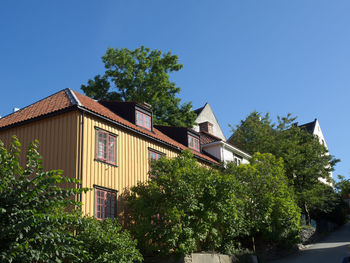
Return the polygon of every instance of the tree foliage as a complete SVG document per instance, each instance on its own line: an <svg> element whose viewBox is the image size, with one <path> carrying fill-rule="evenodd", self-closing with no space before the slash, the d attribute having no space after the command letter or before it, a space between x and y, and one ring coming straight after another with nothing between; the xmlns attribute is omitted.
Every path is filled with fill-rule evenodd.
<svg viewBox="0 0 350 263"><path fill-rule="evenodd" d="M108 48L106 53L102 58L106 70L103 76L98 75L88 81L89 84L80 86L86 95L98 100L107 100L148 102L151 106L156 119L154 119L155 124L175 126L192 127L194 123L196 116L192 109L191 103L180 104L181 99L175 96L181 91L169 78L169 73L180 70L183 66L178 63L178 57L169 52L164 54L158 50L151 50L142 46L134 50L130 50L125 48L119 49Z"/></svg>
<svg viewBox="0 0 350 263"><path fill-rule="evenodd" d="M310 217L316 220L326 219L340 225L344 224L346 221L347 205L343 201L340 194L335 192L333 188L325 183L317 182L313 188L301 194L302 202L308 205Z"/></svg>
<svg viewBox="0 0 350 263"><path fill-rule="evenodd" d="M87 262L101 263L104 262L121 263L142 262L142 257L140 253L136 248L136 243L127 231L122 231L121 226L114 221L107 219L100 222L93 218L86 217L78 227L76 238L84 244L84 249L88 251Z"/></svg>
<svg viewBox="0 0 350 263"><path fill-rule="evenodd" d="M290 184L294 188L298 202L304 213L308 216L312 206L321 208L323 200L319 198L319 204L311 202L309 198L304 198L306 192L309 194L314 193L313 188L318 184L320 177L331 183L330 173L338 160L329 154L327 149L320 143L317 137L293 124L296 118L290 116L290 114L282 118L278 117L278 123L273 123L268 114L264 116L257 112L253 112L235 128L233 128L233 134L228 142L233 144L250 153L258 152L265 153L271 153L277 157L283 159L286 173Z"/></svg>
<svg viewBox="0 0 350 263"><path fill-rule="evenodd" d="M134 224L131 226L132 232L138 240L141 250L145 253L153 253L158 250L163 254L167 255L172 253L183 254L201 250L218 250L221 246L223 239L228 238L232 239L243 233L245 228L240 209L242 205L235 195L235 188L239 185L231 178L225 178L220 176L218 171L199 166L191 153L187 152L176 158L170 160L163 158L152 164L152 179L147 183L140 183L131 189L132 193L128 203Z"/></svg>
<svg viewBox="0 0 350 263"><path fill-rule="evenodd" d="M228 176L234 176L241 187L241 191L236 192L240 199L244 201L244 219L249 228L250 236L259 237L266 241L283 243L287 245L294 244L298 241L298 233L300 226L300 212L296 202L294 192L288 187L288 180L285 176L284 164L281 158L278 159L271 154L265 154L255 153L250 160L250 164L237 166L230 162L227 167L223 172Z"/></svg>
<svg viewBox="0 0 350 263"><path fill-rule="evenodd" d="M345 179L345 177L341 175L338 175L338 180L335 185L335 187L340 195L344 198L349 198L350 192L350 179Z"/></svg>
<svg viewBox="0 0 350 263"><path fill-rule="evenodd" d="M81 216L79 203L74 201L74 196L89 189L79 189L73 186L79 183L77 180L65 177L60 170L45 171L42 165L42 159L38 152L38 142L31 143L26 155L26 163L23 168L20 164L20 143L15 137L8 151L0 140L0 256L1 262L91 262L91 258L98 259L94 262L118 262L131 262L135 259L141 261L138 253L133 242L127 234L120 232L120 227L115 223L113 227L110 223L105 227L94 219ZM108 256L104 250L94 250L91 244L116 248L120 249ZM110 234L94 233L98 231L108 230ZM122 249L125 254L124 259L120 257ZM123 249L126 244L130 245L127 249ZM109 245L113 241L117 241L113 245Z"/></svg>
<svg viewBox="0 0 350 263"><path fill-rule="evenodd" d="M281 160L277 160L271 155L255 155L252 165L230 166L227 170L211 169L199 165L190 153L186 152L182 155L170 160L163 158L156 162L152 163L151 180L147 183L140 183L131 189L131 194L128 200L132 224L130 228L133 234L138 240L141 250L151 254L159 250L163 254L184 254L196 251L214 251L229 252L240 246L239 242L246 237L254 236L258 233L263 233L266 241L274 242L286 241L295 242L298 232L300 213L294 201L294 197L287 185L287 180L284 176L283 164Z"/></svg>

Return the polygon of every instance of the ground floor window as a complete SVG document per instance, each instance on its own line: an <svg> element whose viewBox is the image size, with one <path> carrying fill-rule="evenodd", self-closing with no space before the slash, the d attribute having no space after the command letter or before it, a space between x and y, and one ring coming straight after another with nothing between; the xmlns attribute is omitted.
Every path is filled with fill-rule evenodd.
<svg viewBox="0 0 350 263"><path fill-rule="evenodd" d="M97 187L95 187L95 217L100 220L107 218L115 219L116 215L117 193L117 191L115 190Z"/></svg>

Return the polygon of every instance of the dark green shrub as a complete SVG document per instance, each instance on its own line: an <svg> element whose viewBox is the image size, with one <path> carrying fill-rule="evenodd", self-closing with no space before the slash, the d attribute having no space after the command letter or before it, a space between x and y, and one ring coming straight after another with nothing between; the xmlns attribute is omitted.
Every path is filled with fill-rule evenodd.
<svg viewBox="0 0 350 263"><path fill-rule="evenodd" d="M142 262L142 256L136 248L136 242L132 240L130 235L126 230L122 231L121 226L115 221L108 219L101 221L91 218L85 217L82 222L77 231L76 238L84 244L84 248L87 252L88 256L87 262L102 262L119 263L138 262Z"/></svg>

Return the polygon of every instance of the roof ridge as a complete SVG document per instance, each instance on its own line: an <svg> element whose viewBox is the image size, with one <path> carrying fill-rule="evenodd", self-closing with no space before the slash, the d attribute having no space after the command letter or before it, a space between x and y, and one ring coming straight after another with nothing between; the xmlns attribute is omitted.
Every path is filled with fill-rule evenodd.
<svg viewBox="0 0 350 263"><path fill-rule="evenodd" d="M82 105L81 103L75 94L74 91L75 93L75 91L69 88L66 88L65 90L66 94L73 105L83 106Z"/></svg>
<svg viewBox="0 0 350 263"><path fill-rule="evenodd" d="M61 89L63 90L60 90L52 94L45 97L44 98L34 102L14 112L12 112L0 118L3 119L12 115L16 113L20 113L23 110L30 107L31 106L32 106L37 103L49 98L50 97L51 97L63 91L65 91L65 89Z"/></svg>

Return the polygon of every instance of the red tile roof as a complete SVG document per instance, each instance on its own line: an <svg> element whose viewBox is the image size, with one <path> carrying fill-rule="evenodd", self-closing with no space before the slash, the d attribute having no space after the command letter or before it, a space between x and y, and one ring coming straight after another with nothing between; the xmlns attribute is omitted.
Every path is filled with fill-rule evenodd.
<svg viewBox="0 0 350 263"><path fill-rule="evenodd" d="M0 128L1 128L32 119L52 113L72 106L72 104L65 91L63 90L61 91L41 100L30 105L4 117L0 119Z"/></svg>
<svg viewBox="0 0 350 263"><path fill-rule="evenodd" d="M165 143L182 150L188 149L187 147L170 138L158 130L154 128L153 132L145 130L126 120L121 117L102 105L98 102L84 95L72 90L66 89L52 95L0 119L0 129L16 124L53 113L78 105L80 108L85 109L110 120L118 123L137 132ZM208 161L216 163L217 161L201 153L191 150L192 153L197 156Z"/></svg>
<svg viewBox="0 0 350 263"><path fill-rule="evenodd" d="M153 132L143 129L128 121L119 116L113 112L96 101L86 96L75 91L73 91L75 95L80 102L83 107L91 111L121 124L139 132L154 138L183 150L190 149L185 146L172 139L161 132L155 128L153 128ZM201 153L191 150L192 153L200 157L209 161L217 163L215 160Z"/></svg>

